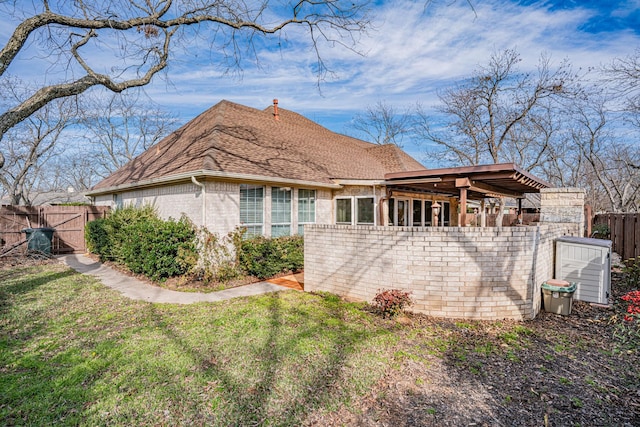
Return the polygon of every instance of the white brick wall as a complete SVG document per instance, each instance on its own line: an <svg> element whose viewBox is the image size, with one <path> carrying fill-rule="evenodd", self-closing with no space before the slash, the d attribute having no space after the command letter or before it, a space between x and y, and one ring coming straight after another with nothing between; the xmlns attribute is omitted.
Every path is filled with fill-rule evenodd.
<svg viewBox="0 0 640 427"><path fill-rule="evenodd" d="M236 183L213 181L206 181L207 202L206 211L207 220L206 225L209 231L221 235L225 235L239 224L240 185Z"/></svg>
<svg viewBox="0 0 640 427"><path fill-rule="evenodd" d="M201 193L200 188L191 183L185 183L158 187L153 187L120 193L118 196L123 206L133 205L138 206L151 205L155 207L162 218L170 218L179 219L184 212L195 224L201 224L202 218L202 210ZM95 204L101 206L109 206L116 207L114 195L102 195L96 197Z"/></svg>
<svg viewBox="0 0 640 427"><path fill-rule="evenodd" d="M197 226L202 225L202 189L192 183L184 184L168 185L120 193L118 197L122 206L132 205L139 206L150 204L156 207L160 216L165 219L172 217L178 220L184 212ZM206 225L209 230L220 235L225 235L239 225L240 183L198 180L206 185L205 207ZM333 196L331 190L316 190L316 222L322 224L333 224ZM264 230L267 235L271 232L271 205L270 201L271 187L265 185L264 214ZM297 232L297 200L298 189L294 187L292 201L292 221L291 228L293 232ZM116 207L114 194L96 196L95 205Z"/></svg>
<svg viewBox="0 0 640 427"><path fill-rule="evenodd" d="M540 286L544 281L553 277L553 241L564 234L565 228L561 225L544 225L533 227L495 228L428 228L315 225L307 228L305 235L305 291L326 291L367 301L371 301L379 290L393 288L411 291L415 304L410 308L414 311L444 317L484 319L529 319L535 317L540 308Z"/></svg>

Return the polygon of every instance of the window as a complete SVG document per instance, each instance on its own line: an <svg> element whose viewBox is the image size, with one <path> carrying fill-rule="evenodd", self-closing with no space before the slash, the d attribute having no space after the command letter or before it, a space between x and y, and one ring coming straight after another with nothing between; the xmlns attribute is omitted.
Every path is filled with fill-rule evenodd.
<svg viewBox="0 0 640 427"><path fill-rule="evenodd" d="M433 214L432 206L433 202L431 201L425 201L425 209L424 207L425 215L425 226L430 226L434 223L432 218Z"/></svg>
<svg viewBox="0 0 640 427"><path fill-rule="evenodd" d="M316 194L315 190L309 190L300 189L298 192L298 234L303 236L304 232L304 224L315 223L315 198Z"/></svg>
<svg viewBox="0 0 640 427"><path fill-rule="evenodd" d="M422 224L422 200L414 199L412 202L413 206L412 223L413 226L421 226Z"/></svg>
<svg viewBox="0 0 640 427"><path fill-rule="evenodd" d="M340 199L336 199L336 224L352 224L352 198L342 198Z"/></svg>
<svg viewBox="0 0 640 427"><path fill-rule="evenodd" d="M407 222L407 216L408 212L407 210L409 201L407 200L398 199L397 202L397 220L396 225L399 226L404 226L408 225Z"/></svg>
<svg viewBox="0 0 640 427"><path fill-rule="evenodd" d="M272 187L271 196L271 237L287 236L291 234L291 196L292 192L291 188Z"/></svg>
<svg viewBox="0 0 640 427"><path fill-rule="evenodd" d="M450 203L448 202L442 202L442 208L441 210L442 214L442 219L441 224L444 226L449 226L450 224Z"/></svg>
<svg viewBox="0 0 640 427"><path fill-rule="evenodd" d="M240 224L247 229L247 236L257 236L263 234L262 225L263 227L263 209L264 187L254 185L240 184Z"/></svg>
<svg viewBox="0 0 640 427"><path fill-rule="evenodd" d="M374 224L374 207L375 205L373 197L359 197L356 200L357 211L356 209L357 217L357 224Z"/></svg>
<svg viewBox="0 0 640 427"><path fill-rule="evenodd" d="M395 199L391 197L388 201L388 224L391 225L395 225L394 215L395 209Z"/></svg>

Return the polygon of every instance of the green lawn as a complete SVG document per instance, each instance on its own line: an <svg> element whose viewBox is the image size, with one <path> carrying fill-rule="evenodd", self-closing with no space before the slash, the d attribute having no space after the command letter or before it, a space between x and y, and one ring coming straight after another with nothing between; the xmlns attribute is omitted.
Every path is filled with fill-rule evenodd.
<svg viewBox="0 0 640 427"><path fill-rule="evenodd" d="M345 303L333 296L321 296L292 291L221 303L206 303L184 306L152 304L127 300L87 277L60 266L50 265L0 272L0 367L0 424L33 425L63 424L70 425L256 425L260 424L297 425L307 413L319 408L331 409L346 404L355 396L362 394L383 375L395 337L388 328L380 327L373 317L354 304Z"/></svg>
<svg viewBox="0 0 640 427"><path fill-rule="evenodd" d="M331 425L502 425L517 426L564 425L640 425L640 327L622 322L623 303L608 311L578 304L569 318L542 313L534 322L479 322L409 316L401 322L372 314L365 304L347 303L334 296L288 291L218 303L204 303L182 306L131 301L88 277L56 264L0 270L0 425L170 426Z"/></svg>

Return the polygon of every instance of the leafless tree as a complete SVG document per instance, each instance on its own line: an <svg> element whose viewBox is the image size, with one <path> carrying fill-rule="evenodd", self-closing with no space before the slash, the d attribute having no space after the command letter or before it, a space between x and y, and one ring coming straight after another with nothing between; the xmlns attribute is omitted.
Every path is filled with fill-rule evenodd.
<svg viewBox="0 0 640 427"><path fill-rule="evenodd" d="M0 183L10 199L11 204L19 204L30 205L32 192L43 178L43 169L49 160L57 154L56 147L64 132L75 120L76 112L75 104L72 99L53 101L10 130L4 139L0 141L0 150L6 153L6 164L0 175ZM19 80L14 80L9 83L5 81L1 87L4 95L8 98L19 98L24 88Z"/></svg>
<svg viewBox="0 0 640 427"><path fill-rule="evenodd" d="M491 163L515 162L528 171L543 165L555 146L556 135L560 129L555 100L575 94L578 90L574 87L576 77L567 61L563 61L558 67L552 67L549 57L542 55L535 73L522 72L517 69L522 57L514 50L508 49L493 54L487 64L476 69L469 79L440 94L441 106L439 112L445 116L445 127L438 129L433 128L431 118L423 110L419 110L418 134L425 140L435 144L432 154L444 162L467 165ZM501 213L504 202L501 198Z"/></svg>
<svg viewBox="0 0 640 427"><path fill-rule="evenodd" d="M611 63L603 67L603 82L616 91L618 95L624 98L628 101L627 107L631 110L640 111L640 49L637 49L635 52L623 58L614 59Z"/></svg>
<svg viewBox="0 0 640 427"><path fill-rule="evenodd" d="M375 105L367 107L364 113L356 115L352 120L350 126L360 136L364 139L379 145L390 144L394 144L401 148L403 147L403 139L413 133L413 123L414 119L412 113L409 108L400 111L387 103L383 101L378 101Z"/></svg>
<svg viewBox="0 0 640 427"><path fill-rule="evenodd" d="M306 30L317 56L317 69L320 76L328 70L319 52L323 43L353 47L358 33L367 28L366 3L339 0L295 1L278 4L264 0L251 1L215 0L108 0L97 2L50 0L40 2L0 2L2 20L20 22L0 51L0 77L6 77L17 58L30 56L29 60L43 59L49 63L50 70L60 71L47 76L39 87L0 113L0 141L8 130L29 117L53 100L80 94L95 86L101 86L118 93L129 88L147 85L155 75L166 68L177 49L189 48L189 37L207 38L211 52L216 52L220 65L234 67L241 63L246 52L256 54L255 42L271 34L283 36L285 28L300 27ZM105 56L110 53L109 64L105 66ZM4 164L4 157L0 152L0 165Z"/></svg>
<svg viewBox="0 0 640 427"><path fill-rule="evenodd" d="M83 159L89 159L94 173L98 177L105 177L116 170L174 130L177 120L175 116L157 106L141 92L133 90L126 93L110 95L105 99L98 97L92 97L82 103L81 116L81 131L85 149L80 153ZM83 163L82 159L75 159L76 167Z"/></svg>
<svg viewBox="0 0 640 427"><path fill-rule="evenodd" d="M640 198L640 169L636 165L640 164L640 148L635 141L640 136L638 128L625 126L624 115L618 114L610 105L613 101L605 94L591 95L584 103L574 105L572 136L574 144L580 148L582 156L590 167L589 176L593 178L600 186L601 191L606 195L608 204L605 208L615 212L626 212L637 211Z"/></svg>

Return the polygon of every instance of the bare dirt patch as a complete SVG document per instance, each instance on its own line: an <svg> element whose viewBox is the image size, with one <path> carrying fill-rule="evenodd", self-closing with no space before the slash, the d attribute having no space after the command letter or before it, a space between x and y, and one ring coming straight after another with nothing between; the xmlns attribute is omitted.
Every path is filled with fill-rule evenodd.
<svg viewBox="0 0 640 427"><path fill-rule="evenodd" d="M52 256L36 252L29 253L15 254L0 257L0 270L12 269L18 267L25 267L43 265L55 263L58 261Z"/></svg>

